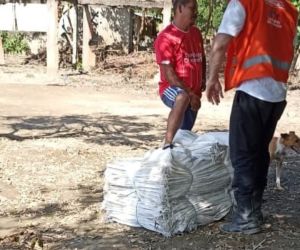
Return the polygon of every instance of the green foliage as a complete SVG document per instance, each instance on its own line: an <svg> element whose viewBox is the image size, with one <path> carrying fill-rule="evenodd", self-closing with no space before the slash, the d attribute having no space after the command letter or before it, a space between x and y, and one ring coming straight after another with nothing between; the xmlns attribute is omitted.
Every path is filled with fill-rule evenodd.
<svg viewBox="0 0 300 250"><path fill-rule="evenodd" d="M75 69L79 71L83 71L83 67L82 62L81 60L78 60L76 64L74 66Z"/></svg>
<svg viewBox="0 0 300 250"><path fill-rule="evenodd" d="M198 4L198 15L197 24L205 35L205 36L215 34L213 33L217 30L220 23L222 19L223 14L227 4L227 1L223 0L197 0Z"/></svg>
<svg viewBox="0 0 300 250"><path fill-rule="evenodd" d="M20 54L29 50L29 47L24 34L16 32L0 32L0 35L2 39L4 52L7 53Z"/></svg>
<svg viewBox="0 0 300 250"><path fill-rule="evenodd" d="M293 4L298 8L299 11L300 9L300 0L292 0Z"/></svg>
<svg viewBox="0 0 300 250"><path fill-rule="evenodd" d="M198 4L198 16L197 23L198 27L202 30L203 34L205 37L213 35L214 33L218 28L220 23L228 1L224 0L197 0ZM298 27L297 42L297 46L299 46L300 44L300 18L299 16ZM292 0L292 2L297 8L300 12L300 0Z"/></svg>
<svg viewBox="0 0 300 250"><path fill-rule="evenodd" d="M300 17L298 17L298 21L297 34L297 45L295 46L299 47L300 45ZM297 7L298 11L300 11L300 0L292 0L293 4Z"/></svg>

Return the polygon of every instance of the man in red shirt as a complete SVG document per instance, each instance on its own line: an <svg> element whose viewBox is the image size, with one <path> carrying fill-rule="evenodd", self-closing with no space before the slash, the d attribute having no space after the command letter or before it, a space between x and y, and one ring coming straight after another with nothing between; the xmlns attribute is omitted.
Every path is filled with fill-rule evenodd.
<svg viewBox="0 0 300 250"><path fill-rule="evenodd" d="M167 131L165 137L163 148L173 147L172 142L176 133L179 128L189 130L193 128L197 115L198 110L201 106L200 97L201 99L201 92L205 90L205 80L206 62L202 37L200 30L194 26L197 15L197 0L173 0L174 17L173 22L160 32L154 44L156 56L156 60L159 65L160 70L159 93L164 104L171 108L168 118L167 125Z"/></svg>

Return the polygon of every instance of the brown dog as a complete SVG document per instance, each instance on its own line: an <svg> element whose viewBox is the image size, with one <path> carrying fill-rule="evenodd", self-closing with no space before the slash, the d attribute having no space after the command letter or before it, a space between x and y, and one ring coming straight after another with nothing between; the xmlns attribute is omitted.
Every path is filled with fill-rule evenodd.
<svg viewBox="0 0 300 250"><path fill-rule="evenodd" d="M279 139L278 137L273 137L269 145L269 149L270 157L271 161L274 160L276 165L276 181L277 189L281 190L285 190L284 189L281 185L280 181L283 163L284 158L286 154L286 150L288 149L292 149L298 153L298 151L300 147L300 142L299 138L295 133L294 131L290 131L289 134L285 133L280 135Z"/></svg>

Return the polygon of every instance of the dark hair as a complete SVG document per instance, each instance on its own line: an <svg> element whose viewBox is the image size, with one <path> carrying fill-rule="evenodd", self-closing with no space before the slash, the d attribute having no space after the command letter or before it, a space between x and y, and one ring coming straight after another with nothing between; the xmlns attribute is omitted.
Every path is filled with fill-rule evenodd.
<svg viewBox="0 0 300 250"><path fill-rule="evenodd" d="M172 0L172 2L174 13L179 5L184 5L188 4L191 0Z"/></svg>

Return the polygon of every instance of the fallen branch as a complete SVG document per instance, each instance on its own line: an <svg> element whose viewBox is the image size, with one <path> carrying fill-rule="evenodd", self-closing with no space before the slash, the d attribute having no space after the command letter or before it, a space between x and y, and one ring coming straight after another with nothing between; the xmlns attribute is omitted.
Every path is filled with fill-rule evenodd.
<svg viewBox="0 0 300 250"><path fill-rule="evenodd" d="M252 250L255 250L261 247L262 247L263 243L267 240L266 239L262 240L259 244L255 245L254 245Z"/></svg>

